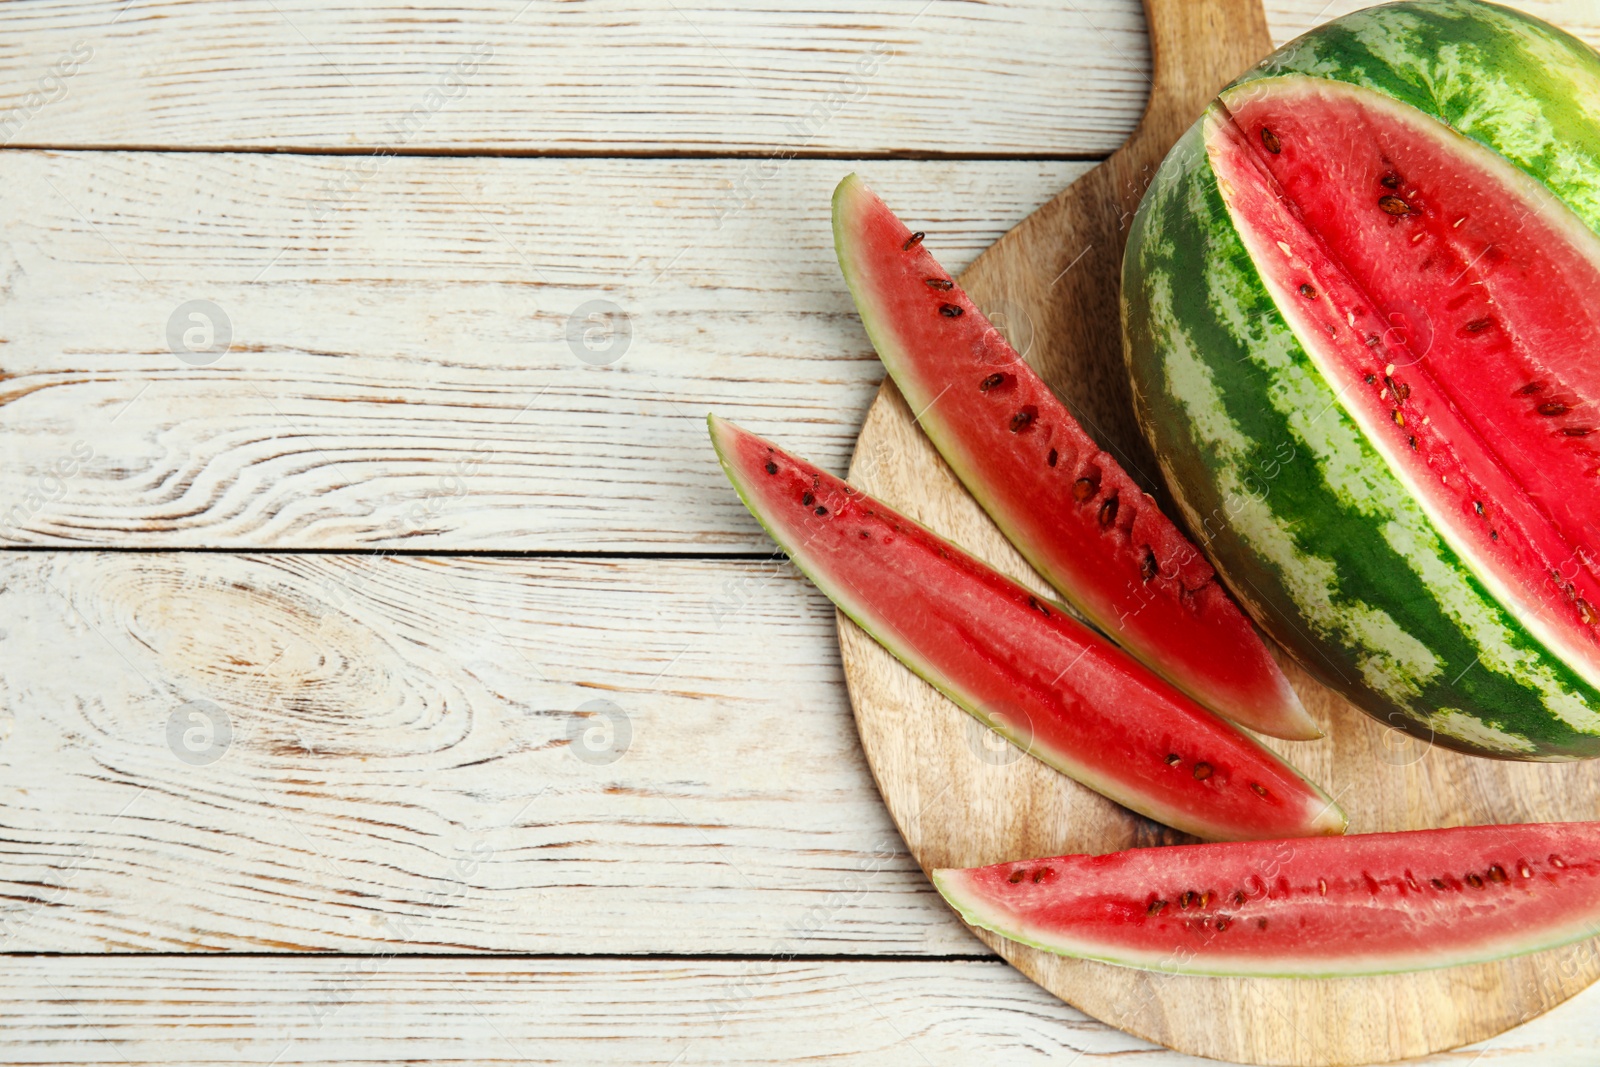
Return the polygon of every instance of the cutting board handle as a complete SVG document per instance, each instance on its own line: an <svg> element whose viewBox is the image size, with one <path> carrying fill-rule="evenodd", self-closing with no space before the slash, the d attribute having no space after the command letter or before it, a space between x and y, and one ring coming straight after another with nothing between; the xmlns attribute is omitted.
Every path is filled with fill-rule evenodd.
<svg viewBox="0 0 1600 1067"><path fill-rule="evenodd" d="M1143 0L1152 61L1152 91L1144 114L1130 141L1130 147L1139 146L1162 156L1215 95L1219 89L1272 51L1273 45L1261 0Z"/></svg>

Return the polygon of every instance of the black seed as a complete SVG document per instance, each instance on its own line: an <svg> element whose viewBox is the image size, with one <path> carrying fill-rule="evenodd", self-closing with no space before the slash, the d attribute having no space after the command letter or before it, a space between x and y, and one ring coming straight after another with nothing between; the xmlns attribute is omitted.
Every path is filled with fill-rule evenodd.
<svg viewBox="0 0 1600 1067"><path fill-rule="evenodd" d="M805 492L802 497L802 504L809 507L814 504L815 498L813 494L809 492Z"/></svg>
<svg viewBox="0 0 1600 1067"><path fill-rule="evenodd" d="M868 531L862 530L860 533L860 539L870 539L870 535Z"/></svg>
<svg viewBox="0 0 1600 1067"><path fill-rule="evenodd" d="M1403 382L1392 382L1397 401L1405 401L1409 396L1411 392L1410 386Z"/></svg>
<svg viewBox="0 0 1600 1067"><path fill-rule="evenodd" d="M1408 444L1413 450L1417 450L1417 440L1415 436L1410 436L1408 439Z"/></svg>
<svg viewBox="0 0 1600 1067"><path fill-rule="evenodd" d="M1173 753L1169 753L1165 760L1168 765L1175 765L1180 762L1180 756Z"/></svg>
<svg viewBox="0 0 1600 1067"><path fill-rule="evenodd" d="M1197 895L1192 891L1186 891L1180 896L1179 903L1180 908L1186 910L1197 902Z"/></svg>
<svg viewBox="0 0 1600 1067"><path fill-rule="evenodd" d="M1392 216L1400 217L1410 214L1412 209L1408 203L1399 197L1387 194L1379 199L1378 204L1383 211Z"/></svg>
<svg viewBox="0 0 1600 1067"><path fill-rule="evenodd" d="M1474 500L1473 505L1476 512L1479 516L1484 516L1484 507L1481 501Z"/></svg>
<svg viewBox="0 0 1600 1067"><path fill-rule="evenodd" d="M1503 883L1507 881L1507 876L1503 868L1496 864L1491 866L1487 872L1487 876L1490 881L1498 883Z"/></svg>
<svg viewBox="0 0 1600 1067"><path fill-rule="evenodd" d="M1021 869L1016 870L1009 876L1008 881L1014 884L1019 883L1022 881L1025 875L1025 871Z"/></svg>
<svg viewBox="0 0 1600 1067"><path fill-rule="evenodd" d="M1087 478L1079 478L1074 483L1073 492L1074 500L1081 503L1088 500L1094 495L1098 488L1096 483Z"/></svg>
<svg viewBox="0 0 1600 1067"><path fill-rule="evenodd" d="M1195 764L1193 771L1193 777L1198 780L1205 780L1212 776L1213 770L1210 764L1202 761Z"/></svg>
<svg viewBox="0 0 1600 1067"><path fill-rule="evenodd" d="M1491 530L1490 535L1492 540L1497 541L1499 536L1497 530Z"/></svg>
<svg viewBox="0 0 1600 1067"><path fill-rule="evenodd" d="M1431 878L1431 884L1436 888L1442 890L1447 889L1447 885L1440 878Z"/></svg>
<svg viewBox="0 0 1600 1067"><path fill-rule="evenodd" d="M1536 409L1541 416L1552 417L1565 414L1569 409L1567 404L1557 401L1548 401L1539 405Z"/></svg>
<svg viewBox="0 0 1600 1067"><path fill-rule="evenodd" d="M902 250L907 251L921 243L925 236L924 231L916 231L911 234L902 245Z"/></svg>
<svg viewBox="0 0 1600 1067"><path fill-rule="evenodd" d="M1580 597L1576 600L1575 605L1578 610L1580 616L1580 620L1586 625L1592 625L1596 620L1596 616L1590 604L1584 598Z"/></svg>
<svg viewBox="0 0 1600 1067"><path fill-rule="evenodd" d="M1377 347L1380 342L1380 338L1376 335L1370 335L1365 343L1369 347ZM1369 377L1368 381L1370 385L1372 379Z"/></svg>
<svg viewBox="0 0 1600 1067"><path fill-rule="evenodd" d="M1168 901L1156 899L1147 907L1147 916L1154 916L1159 914L1167 905Z"/></svg>
<svg viewBox="0 0 1600 1067"><path fill-rule="evenodd" d="M1308 283L1304 283L1299 287L1299 291L1302 296L1309 298L1314 298L1318 295L1315 287Z"/></svg>
<svg viewBox="0 0 1600 1067"><path fill-rule="evenodd" d="M1518 389L1519 395L1531 395L1542 391L1543 387L1542 383L1532 382Z"/></svg>
<svg viewBox="0 0 1600 1067"><path fill-rule="evenodd" d="M1114 495L1105 500L1099 509L1098 518L1099 525L1104 528L1109 527L1115 522L1119 507L1118 497Z"/></svg>
<svg viewBox="0 0 1600 1067"><path fill-rule="evenodd" d="M958 306L949 303L945 303L940 306L939 311L942 316L951 318L960 317L963 313L963 309Z"/></svg>
<svg viewBox="0 0 1600 1067"><path fill-rule="evenodd" d="M823 506L817 506L814 510L814 514L818 516L822 516L827 514L827 508Z"/></svg>
<svg viewBox="0 0 1600 1067"><path fill-rule="evenodd" d="M1262 126L1260 135L1263 143L1269 152L1275 155L1281 153L1282 147L1280 139L1269 127Z"/></svg>
<svg viewBox="0 0 1600 1067"><path fill-rule="evenodd" d="M1052 448L1049 452L1047 458L1047 465L1053 468L1057 465L1058 459L1058 454L1056 449Z"/></svg>
<svg viewBox="0 0 1600 1067"><path fill-rule="evenodd" d="M1159 570L1157 562L1152 551L1147 549L1140 570L1143 581L1148 582L1154 579L1157 575Z"/></svg>
<svg viewBox="0 0 1600 1067"><path fill-rule="evenodd" d="M1391 172L1380 179L1380 184L1386 188L1391 189L1398 188L1400 181L1399 176Z"/></svg>
<svg viewBox="0 0 1600 1067"><path fill-rule="evenodd" d="M1370 373L1365 376L1364 380L1366 384L1374 384L1376 381L1376 375Z"/></svg>
<svg viewBox="0 0 1600 1067"><path fill-rule="evenodd" d="M1474 888L1483 888L1484 882L1482 877L1475 873L1468 873L1465 877L1465 881Z"/></svg>
<svg viewBox="0 0 1600 1067"><path fill-rule="evenodd" d="M778 468L775 463L769 461L765 466L766 472L770 475L774 475L778 472Z"/></svg>
<svg viewBox="0 0 1600 1067"><path fill-rule="evenodd" d="M1259 796L1264 797L1268 796L1268 790L1262 784L1253 781L1250 785L1251 789Z"/></svg>
<svg viewBox="0 0 1600 1067"><path fill-rule="evenodd" d="M1006 377L1000 373L996 373L988 376L981 381L979 385L980 392L986 392L1002 384Z"/></svg>
<svg viewBox="0 0 1600 1067"><path fill-rule="evenodd" d="M1032 879L1032 881L1036 884L1044 880L1048 873L1048 868L1041 867L1035 870Z"/></svg>
<svg viewBox="0 0 1600 1067"><path fill-rule="evenodd" d="M1259 918L1257 921L1257 927L1262 930L1266 929L1268 925L1268 919L1264 918Z"/></svg>
<svg viewBox="0 0 1600 1067"><path fill-rule="evenodd" d="M948 291L954 289L954 283L948 279L931 278L925 279L925 283L932 288L941 291Z"/></svg>
<svg viewBox="0 0 1600 1067"><path fill-rule="evenodd" d="M1036 597L1030 595L1028 601L1030 607L1041 612L1044 616L1049 617L1051 613L1045 605L1038 601Z"/></svg>
<svg viewBox="0 0 1600 1067"><path fill-rule="evenodd" d="M1572 437L1581 437L1586 436L1594 432L1594 427L1565 427L1560 430L1561 435Z"/></svg>
<svg viewBox="0 0 1600 1067"><path fill-rule="evenodd" d="M1468 332L1477 333L1489 327L1493 323L1490 318L1485 317L1468 322L1465 327Z"/></svg>
<svg viewBox="0 0 1600 1067"><path fill-rule="evenodd" d="M1215 929L1220 932L1226 930L1230 923L1230 919L1223 917L1216 920L1215 924Z"/></svg>
<svg viewBox="0 0 1600 1067"><path fill-rule="evenodd" d="M1010 421L1010 430L1014 433L1020 432L1033 422L1037 411L1030 406L1019 411L1013 415Z"/></svg>

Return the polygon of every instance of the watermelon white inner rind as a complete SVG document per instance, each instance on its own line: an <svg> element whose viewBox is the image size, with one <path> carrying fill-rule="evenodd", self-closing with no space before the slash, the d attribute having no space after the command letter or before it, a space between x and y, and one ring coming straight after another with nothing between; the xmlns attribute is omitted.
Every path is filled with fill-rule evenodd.
<svg viewBox="0 0 1600 1067"><path fill-rule="evenodd" d="M1476 963L1552 948L1600 934L1600 823L1472 827L1331 838L1141 849L1101 856L1077 855L933 872L935 885L967 922L1045 951L1170 973L1280 977L1340 977L1420 970Z"/></svg>
<svg viewBox="0 0 1600 1067"><path fill-rule="evenodd" d="M1600 755L1600 552L1600 289L1600 124L1582 104L1600 102L1600 58L1560 32L1501 8L1459 0L1392 4L1334 22L1288 47L1224 94L1167 159L1136 217L1124 269L1124 326L1137 406L1180 505L1225 579L1265 628L1324 680L1383 721L1463 749L1516 758L1565 759Z"/></svg>

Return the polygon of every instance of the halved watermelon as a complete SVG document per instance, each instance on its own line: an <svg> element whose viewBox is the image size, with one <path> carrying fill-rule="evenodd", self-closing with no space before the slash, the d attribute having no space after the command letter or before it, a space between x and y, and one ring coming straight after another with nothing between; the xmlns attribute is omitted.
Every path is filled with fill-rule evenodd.
<svg viewBox="0 0 1600 1067"><path fill-rule="evenodd" d="M840 183L833 198L836 253L868 334L926 434L967 488L1040 575L1122 647L1205 706L1253 729L1288 739L1311 739L1321 735L1246 616L1223 588L1205 558L1114 459L1094 442L1063 404L907 228L861 180L852 174Z"/></svg>
<svg viewBox="0 0 1600 1067"><path fill-rule="evenodd" d="M1099 856L1077 855L933 872L935 886L969 923L1047 951L1153 970L1192 974L1309 977L1364 975L1455 966L1546 949L1600 934L1600 822L1485 826L1326 838L1137 849Z"/></svg>
<svg viewBox="0 0 1600 1067"><path fill-rule="evenodd" d="M1087 627L925 528L827 473L712 415L708 426L723 468L745 504L789 557L836 605L907 666L981 721L1054 768L1133 810L1181 830L1210 839L1244 839L1342 833L1346 819L1326 794L1245 733L1214 716Z"/></svg>
<svg viewBox="0 0 1600 1067"><path fill-rule="evenodd" d="M1144 424L1179 502L1222 574L1262 625L1316 674L1380 719L1460 749L1513 758L1560 759L1600 756L1600 55L1552 27L1501 7L1464 0L1388 4L1335 21L1293 43L1222 94L1163 164L1135 220L1125 261L1124 310L1128 357Z"/></svg>

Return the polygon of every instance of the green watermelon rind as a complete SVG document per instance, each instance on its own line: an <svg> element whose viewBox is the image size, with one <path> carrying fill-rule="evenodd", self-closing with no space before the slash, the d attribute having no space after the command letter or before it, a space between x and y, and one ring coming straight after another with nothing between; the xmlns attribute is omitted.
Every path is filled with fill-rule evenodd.
<svg viewBox="0 0 1600 1067"><path fill-rule="evenodd" d="M1149 190L1132 226L1124 268L1124 333L1137 413L1188 521L1229 585L1260 623L1322 681L1390 725L1459 750L1520 759L1557 760L1600 756L1600 691L1550 651L1500 602L1452 548L1363 433L1302 346L1265 287L1230 216L1206 156L1203 117L1178 143ZM1478 44L1475 61L1506 63L1542 48L1581 49L1600 101L1600 56L1554 30L1492 5L1426 0L1365 11L1301 38L1240 81L1306 74L1372 89L1460 128L1539 178L1600 232L1600 124L1551 105L1551 124L1596 150L1588 179L1502 137L1481 85L1470 107L1462 89L1445 93L1441 77L1405 79L1402 44L1436 52L1448 30L1478 42L1483 26L1462 17L1469 6L1493 21L1495 49ZM1478 77L1507 99L1523 100L1537 76L1526 72L1521 78ZM1394 64L1381 65L1370 42L1389 27Z"/></svg>

